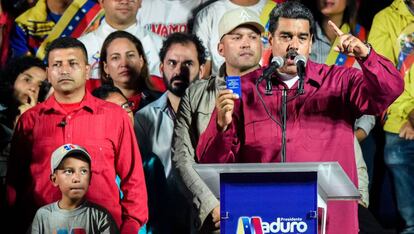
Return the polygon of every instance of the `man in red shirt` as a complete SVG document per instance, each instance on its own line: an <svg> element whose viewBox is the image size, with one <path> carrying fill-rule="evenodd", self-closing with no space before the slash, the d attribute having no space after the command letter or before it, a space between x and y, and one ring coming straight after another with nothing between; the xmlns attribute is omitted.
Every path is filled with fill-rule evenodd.
<svg viewBox="0 0 414 234"><path fill-rule="evenodd" d="M87 195L87 199L106 208L112 215L122 233L137 233L140 227L146 222L148 215L146 190L140 154L130 119L122 108L114 104L95 98L84 88L90 68L87 62L87 53L83 44L76 39L65 37L53 41L48 48L46 58L48 62L47 72L48 78L55 90L53 95L44 102L24 113L19 120L13 137L7 177L7 190L8 200L21 221L19 233L25 231L37 208L60 199L59 190L50 184L48 168L52 151L60 145L70 143L81 145L89 151L93 161L92 172L94 178L91 182L90 188ZM115 180L116 175L120 176L121 182L120 187L125 197L121 200Z"/></svg>
<svg viewBox="0 0 414 234"><path fill-rule="evenodd" d="M338 42L336 49L346 55L355 56L362 70L337 66L328 66L307 60L311 51L314 20L310 11L297 1L287 1L271 11L269 19L269 40L272 46L273 57L283 57L285 64L267 76L272 93L264 91L269 90L266 80L260 83L260 76L270 71L261 69L250 72L241 78L241 97L228 90L220 91L216 100L216 106L208 126L200 137L196 151L198 159L201 163L257 163L280 162L283 154L282 137L282 95L286 96L286 162L325 162L338 161L351 180L358 186L355 158L353 126L356 118L364 114L379 114L403 92L403 81L391 62L378 54L366 44L350 34L344 34L333 22L329 22L332 32L336 34ZM358 233L357 201L328 201L328 208L326 234L345 234ZM302 92L299 91L301 79L303 75ZM297 59L301 59L306 68L301 66Z"/></svg>

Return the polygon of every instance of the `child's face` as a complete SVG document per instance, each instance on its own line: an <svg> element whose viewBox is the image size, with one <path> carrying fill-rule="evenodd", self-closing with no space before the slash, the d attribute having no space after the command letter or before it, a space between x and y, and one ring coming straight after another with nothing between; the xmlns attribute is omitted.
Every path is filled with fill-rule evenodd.
<svg viewBox="0 0 414 234"><path fill-rule="evenodd" d="M60 168L56 170L52 176L52 181L54 185L59 188L62 193L62 200L68 199L71 201L76 201L82 199L85 195L89 187L91 174L89 164L79 159L70 157L64 159Z"/></svg>

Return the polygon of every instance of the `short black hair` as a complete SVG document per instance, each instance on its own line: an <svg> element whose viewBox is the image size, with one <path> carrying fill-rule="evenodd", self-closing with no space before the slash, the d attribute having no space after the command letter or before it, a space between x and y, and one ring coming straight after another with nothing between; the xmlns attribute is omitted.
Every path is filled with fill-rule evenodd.
<svg viewBox="0 0 414 234"><path fill-rule="evenodd" d="M279 17L280 18L297 19L302 19L307 20L309 21L310 29L310 33L314 35L314 31L315 25L314 18L311 11L308 8L298 1L294 0L289 1L289 0L285 2L280 4L279 4L270 12L269 17L269 32L273 35L276 30L277 30Z"/></svg>
<svg viewBox="0 0 414 234"><path fill-rule="evenodd" d="M84 55L85 63L88 64L88 57L86 48L84 44L77 39L70 37L60 37L51 42L47 47L45 61L48 63L50 52L56 49L65 49L76 48L81 49Z"/></svg>
<svg viewBox="0 0 414 234"><path fill-rule="evenodd" d="M201 41L196 35L192 34L184 33L180 32L176 32L169 35L163 43L162 47L160 50L159 55L161 63L163 62L168 51L173 44L185 44L192 43L195 45L197 52L197 56L199 64L201 65L205 64L206 60L206 52L202 42Z"/></svg>
<svg viewBox="0 0 414 234"><path fill-rule="evenodd" d="M109 84L104 84L99 87L95 89L92 91L92 95L100 99L106 100L111 93L118 93L123 96L126 100L128 100L124 95L121 90L117 87L113 85Z"/></svg>

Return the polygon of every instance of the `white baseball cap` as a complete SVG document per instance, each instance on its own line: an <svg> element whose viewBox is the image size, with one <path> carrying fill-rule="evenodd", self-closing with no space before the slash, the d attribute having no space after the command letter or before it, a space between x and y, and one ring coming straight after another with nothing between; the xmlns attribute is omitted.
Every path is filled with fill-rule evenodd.
<svg viewBox="0 0 414 234"><path fill-rule="evenodd" d="M256 28L262 33L266 30L264 28L260 21L260 16L255 12L247 8L243 7L238 7L240 8L233 9L226 12L225 13L222 17L219 22L219 36L220 40L227 34L239 26L245 24L250 25Z"/></svg>
<svg viewBox="0 0 414 234"><path fill-rule="evenodd" d="M51 162L51 173L53 174L65 157L69 156L75 156L82 157L86 159L91 163L91 158L89 154L86 150L86 149L78 145L74 144L64 144L58 148L52 153Z"/></svg>

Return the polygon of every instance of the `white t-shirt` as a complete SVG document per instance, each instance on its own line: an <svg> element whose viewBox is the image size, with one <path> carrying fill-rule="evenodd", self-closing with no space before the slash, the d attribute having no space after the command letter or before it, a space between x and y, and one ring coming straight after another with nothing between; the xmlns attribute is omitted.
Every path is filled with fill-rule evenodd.
<svg viewBox="0 0 414 234"><path fill-rule="evenodd" d="M79 39L85 46L87 50L88 56L88 61L91 67L90 79L100 79L99 65L100 55L100 51L103 43L107 36L111 33L118 30L113 28L104 20L101 24L96 30L81 37ZM158 53L162 46L163 38L141 27L140 28L137 23L124 30L136 36L141 42L143 46L148 63L150 75L153 75L161 77L160 73L159 68L160 61Z"/></svg>
<svg viewBox="0 0 414 234"><path fill-rule="evenodd" d="M137 18L140 25L144 26L146 29L151 31L163 37L165 37L174 32L188 32L188 26L187 22L192 16L192 10L197 7L208 0L143 0L142 5L140 9L137 14Z"/></svg>
<svg viewBox="0 0 414 234"><path fill-rule="evenodd" d="M219 41L218 28L219 21L226 11L240 7L242 7L233 3L229 0L220 0L213 3L202 9L196 16L194 23L193 33L195 33L201 40L206 48L207 56L208 60L212 61L212 74L217 76L219 68L224 62L224 58L220 56L217 50L217 46ZM268 0L260 0L256 5L246 7L256 12L260 15L267 1Z"/></svg>

